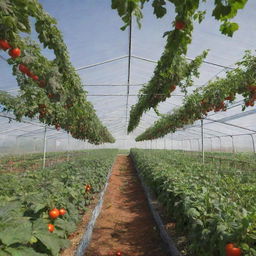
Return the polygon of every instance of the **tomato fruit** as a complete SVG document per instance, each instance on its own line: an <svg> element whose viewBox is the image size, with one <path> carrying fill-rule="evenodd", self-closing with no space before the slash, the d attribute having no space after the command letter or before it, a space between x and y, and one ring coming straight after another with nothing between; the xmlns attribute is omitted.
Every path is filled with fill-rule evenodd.
<svg viewBox="0 0 256 256"><path fill-rule="evenodd" d="M235 248L235 246L232 250L232 252L231 256L241 256L242 254L242 252L240 248Z"/></svg>
<svg viewBox="0 0 256 256"><path fill-rule="evenodd" d="M63 216L64 215L68 212L63 208L62 207L59 211L59 214Z"/></svg>
<svg viewBox="0 0 256 256"><path fill-rule="evenodd" d="M120 252L119 250L116 254L116 256L122 256L121 250Z"/></svg>
<svg viewBox="0 0 256 256"><path fill-rule="evenodd" d="M175 28L178 30L183 30L185 27L185 23L181 21L176 21L175 24Z"/></svg>
<svg viewBox="0 0 256 256"><path fill-rule="evenodd" d="M55 228L53 224L48 224L48 230L49 232L53 232Z"/></svg>
<svg viewBox="0 0 256 256"><path fill-rule="evenodd" d="M8 42L7 40L0 40L0 48L4 50L6 50L10 48L11 48L11 47Z"/></svg>
<svg viewBox="0 0 256 256"><path fill-rule="evenodd" d="M36 75L34 75L31 77L34 81L38 81L39 79L40 78Z"/></svg>
<svg viewBox="0 0 256 256"><path fill-rule="evenodd" d="M233 243L229 243L225 246L226 256L241 256L242 254L242 252L240 248L236 248Z"/></svg>
<svg viewBox="0 0 256 256"><path fill-rule="evenodd" d="M50 209L49 214L50 218L55 219L60 215L60 213L58 209L56 208L55 208L51 210Z"/></svg>
<svg viewBox="0 0 256 256"><path fill-rule="evenodd" d="M19 67L18 67L21 72L25 74L28 74L30 72L28 67L23 64L19 64Z"/></svg>
<svg viewBox="0 0 256 256"><path fill-rule="evenodd" d="M21 50L18 48L12 48L14 49L10 49L8 53L12 58L16 58L20 56L21 54Z"/></svg>

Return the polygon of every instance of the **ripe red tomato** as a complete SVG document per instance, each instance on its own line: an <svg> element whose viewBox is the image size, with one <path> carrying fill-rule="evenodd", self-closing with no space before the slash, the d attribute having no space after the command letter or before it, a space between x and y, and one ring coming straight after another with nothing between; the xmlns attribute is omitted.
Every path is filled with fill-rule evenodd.
<svg viewBox="0 0 256 256"><path fill-rule="evenodd" d="M11 48L11 47L8 42L7 40L0 40L0 48L4 50L6 50L10 48Z"/></svg>
<svg viewBox="0 0 256 256"><path fill-rule="evenodd" d="M242 254L242 252L240 248L236 248L234 244L233 243L229 243L225 246L226 256L241 256Z"/></svg>
<svg viewBox="0 0 256 256"><path fill-rule="evenodd" d="M116 256L122 256L122 252L120 251L119 250L116 254Z"/></svg>
<svg viewBox="0 0 256 256"><path fill-rule="evenodd" d="M21 52L22 51L18 48L12 48L14 49L10 49L8 53L12 58L16 58L20 56Z"/></svg>
<svg viewBox="0 0 256 256"><path fill-rule="evenodd" d="M37 75L33 75L31 78L35 81L39 80L39 77Z"/></svg>
<svg viewBox="0 0 256 256"><path fill-rule="evenodd" d="M235 246L232 250L232 252L231 256L241 256L242 254L242 252L240 248L235 248Z"/></svg>
<svg viewBox="0 0 256 256"><path fill-rule="evenodd" d="M48 224L48 228L49 232L53 232L55 228L53 224Z"/></svg>
<svg viewBox="0 0 256 256"><path fill-rule="evenodd" d="M28 67L23 64L19 64L19 67L18 67L21 72L25 74L28 74L30 72L28 68Z"/></svg>
<svg viewBox="0 0 256 256"><path fill-rule="evenodd" d="M62 207L59 211L60 216L61 215L64 215L68 212L63 208Z"/></svg>
<svg viewBox="0 0 256 256"><path fill-rule="evenodd" d="M185 27L185 23L181 21L176 21L175 24L175 28L178 30L183 30Z"/></svg>
<svg viewBox="0 0 256 256"><path fill-rule="evenodd" d="M50 218L55 219L60 215L59 210L56 208L55 208L51 210L50 209L49 214Z"/></svg>

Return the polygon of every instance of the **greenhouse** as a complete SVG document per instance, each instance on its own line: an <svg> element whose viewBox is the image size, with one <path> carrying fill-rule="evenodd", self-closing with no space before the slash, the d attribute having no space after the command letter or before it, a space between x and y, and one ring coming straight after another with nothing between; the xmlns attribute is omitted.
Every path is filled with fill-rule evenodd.
<svg viewBox="0 0 256 256"><path fill-rule="evenodd" d="M256 2L252 0L115 0L108 1L96 0L56 1L52 0L0 0L0 218L0 256L71 256L238 256L256 256L256 107L256 55L255 51L256 31Z"/></svg>

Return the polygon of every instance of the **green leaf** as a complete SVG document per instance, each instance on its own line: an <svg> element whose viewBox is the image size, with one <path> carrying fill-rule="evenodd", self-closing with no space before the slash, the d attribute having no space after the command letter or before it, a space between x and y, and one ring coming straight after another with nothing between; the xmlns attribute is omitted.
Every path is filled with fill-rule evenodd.
<svg viewBox="0 0 256 256"><path fill-rule="evenodd" d="M14 248L12 248L10 247L6 249L5 250L13 256L47 256L47 254L45 254L39 253L33 250L32 248L19 246L20 247ZM1 252L0 250L0 255L2 256L1 253Z"/></svg>
<svg viewBox="0 0 256 256"><path fill-rule="evenodd" d="M32 234L32 223L26 218L16 218L18 219L13 219L9 221L7 227L0 231L0 239L2 243L8 246L15 243L27 243L30 241Z"/></svg>
<svg viewBox="0 0 256 256"><path fill-rule="evenodd" d="M61 248L66 248L70 245L70 241L66 239L62 239L58 237L58 236L53 233L49 233L48 231L48 234L41 232L37 232L33 235L38 239L51 251L53 255L55 255L59 252Z"/></svg>
<svg viewBox="0 0 256 256"><path fill-rule="evenodd" d="M166 13L167 12L165 7L162 6L166 4L165 1L166 0L154 0L154 3L153 1L152 5L154 9L154 14L155 14L157 18L162 18Z"/></svg>
<svg viewBox="0 0 256 256"><path fill-rule="evenodd" d="M232 37L234 32L238 30L239 29L239 25L237 23L225 21L222 25L221 23L220 29L221 33L226 35L230 37Z"/></svg>
<svg viewBox="0 0 256 256"><path fill-rule="evenodd" d="M73 221L67 221L59 218L55 221L54 225L55 223L55 226L60 228L64 230L69 233L71 233L76 230L76 226L75 223L71 222Z"/></svg>

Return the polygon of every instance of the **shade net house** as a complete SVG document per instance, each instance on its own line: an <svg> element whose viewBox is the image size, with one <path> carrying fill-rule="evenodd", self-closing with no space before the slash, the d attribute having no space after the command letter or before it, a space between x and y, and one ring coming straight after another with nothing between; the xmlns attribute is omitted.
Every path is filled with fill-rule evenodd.
<svg viewBox="0 0 256 256"><path fill-rule="evenodd" d="M3 0L0 5L0 169L3 173L52 168L64 163L79 159L85 154L94 161L98 151L103 160L110 159L106 169L111 169L111 164L118 151L127 154L131 149L135 150L133 162L138 163L141 155L141 161L163 159L173 152L178 160L183 161L182 156L196 159L200 165L210 165L214 170L238 168L238 173L247 168L254 180L256 143L256 109L254 105L256 98L255 52L256 30L256 2L252 0L218 1L131 0L119 1L86 0L82 1L22 0ZM219 240L211 237L210 228L204 223L206 235L199 238L222 248L230 242L233 247L242 251L231 254L212 247L207 254L203 242L201 247L187 245L177 250L164 255L256 255L255 225L255 211L244 203L238 210L240 221L248 215L248 224L224 226ZM28 247L22 239L8 242L0 236L0 254L6 255L57 255L62 247L67 247L64 240L69 233L66 229L56 250L38 234ZM196 211L187 214L195 220L200 207L190 206ZM121 255L152 255L148 254L127 254L124 250L112 249ZM255 188L247 188L250 193L249 199L255 197ZM23 248L19 254L13 251L17 243ZM101 191L107 180L103 180L101 187L95 189L95 193ZM37 210L53 208L52 202ZM37 241L47 244L45 250L38 245ZM11 194L3 192L3 202ZM79 248L81 255L86 255L83 249ZM0 210L0 226L3 217ZM215 229L222 228L219 222ZM65 229L61 226L58 235ZM238 236L239 229L243 235Z"/></svg>

